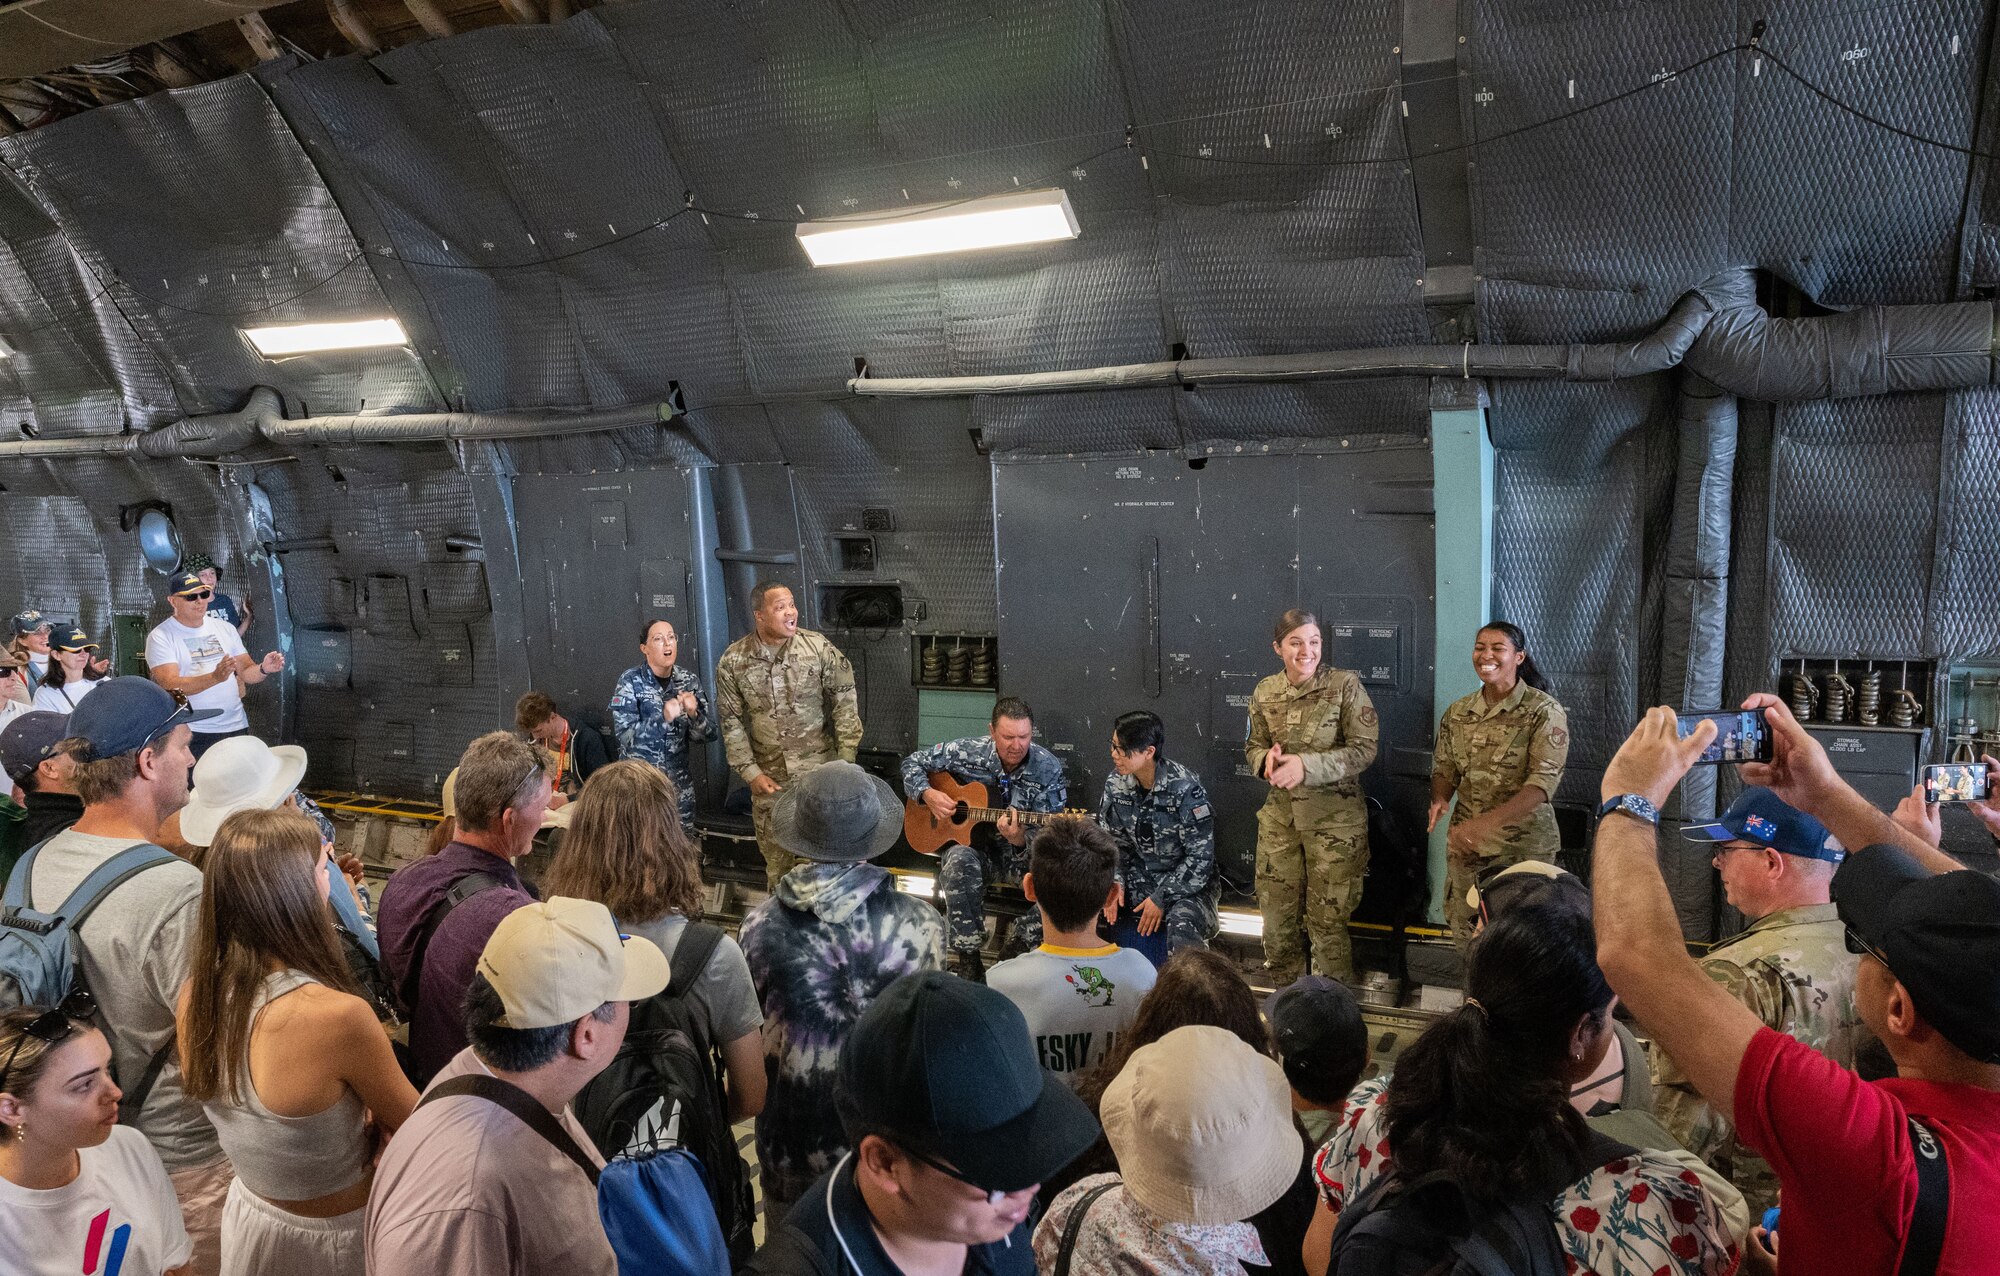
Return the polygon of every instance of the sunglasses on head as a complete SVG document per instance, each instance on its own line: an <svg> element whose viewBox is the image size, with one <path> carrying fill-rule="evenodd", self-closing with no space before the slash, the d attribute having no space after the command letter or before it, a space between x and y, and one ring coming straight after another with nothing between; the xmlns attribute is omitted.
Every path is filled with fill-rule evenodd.
<svg viewBox="0 0 2000 1276"><path fill-rule="evenodd" d="M97 1013L94 999L87 990L78 989L71 992L58 1008L46 1012L24 1026L23 1034L0 1066L0 1092L4 1092L6 1080L28 1039L32 1038L52 1047L65 1040L76 1031L77 1021L91 1019Z"/></svg>

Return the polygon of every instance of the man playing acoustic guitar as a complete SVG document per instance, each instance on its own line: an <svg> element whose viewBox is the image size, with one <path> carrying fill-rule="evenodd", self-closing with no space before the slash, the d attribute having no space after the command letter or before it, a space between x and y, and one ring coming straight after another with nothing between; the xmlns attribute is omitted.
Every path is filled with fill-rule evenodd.
<svg viewBox="0 0 2000 1276"><path fill-rule="evenodd" d="M902 762L903 787L909 800L923 802L942 824L957 817L958 800L932 787L930 774L946 772L959 781L987 785L992 806L1006 810L994 824L973 823L966 840L974 845L955 844L942 848L937 884L945 902L951 969L965 977L983 981L984 893L989 871L1005 882L1018 883L1026 867L1026 831L1015 812L1045 813L1063 810L1068 792L1062 765L1049 750L1033 742L1033 721L1030 706L1016 697L1003 697L995 703L988 735L943 742L915 752ZM1009 947L1031 947L1040 943L1040 916L1032 911L1014 923Z"/></svg>

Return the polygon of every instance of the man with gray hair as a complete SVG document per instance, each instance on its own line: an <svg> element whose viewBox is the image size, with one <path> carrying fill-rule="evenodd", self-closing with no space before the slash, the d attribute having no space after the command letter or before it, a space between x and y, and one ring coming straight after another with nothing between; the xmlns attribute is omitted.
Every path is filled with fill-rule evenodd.
<svg viewBox="0 0 2000 1276"><path fill-rule="evenodd" d="M399 868L385 885L377 919L383 973L400 995L409 1017L412 1067L419 1084L429 1081L467 1042L460 1008L482 948L505 916L535 899L513 865L529 851L554 794L555 760L544 747L503 730L474 739L460 760L454 791L457 837L437 853Z"/></svg>

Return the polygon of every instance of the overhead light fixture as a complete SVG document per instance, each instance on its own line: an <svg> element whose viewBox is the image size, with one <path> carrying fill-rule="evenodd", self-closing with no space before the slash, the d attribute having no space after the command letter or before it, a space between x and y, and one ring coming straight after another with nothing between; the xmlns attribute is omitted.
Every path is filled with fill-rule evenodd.
<svg viewBox="0 0 2000 1276"><path fill-rule="evenodd" d="M244 333L262 356L268 357L325 351L407 345L408 337L400 322L392 318L355 321L301 324L243 329Z"/></svg>
<svg viewBox="0 0 2000 1276"><path fill-rule="evenodd" d="M1065 189L1050 189L1018 192L916 208L904 213L875 213L800 224L795 232L815 267L970 251L1077 238L1079 226Z"/></svg>

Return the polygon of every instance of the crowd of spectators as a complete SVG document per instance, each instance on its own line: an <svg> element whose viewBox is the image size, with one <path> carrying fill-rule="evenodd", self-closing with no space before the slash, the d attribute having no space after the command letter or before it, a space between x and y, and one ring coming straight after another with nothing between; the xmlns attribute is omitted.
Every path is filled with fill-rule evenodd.
<svg viewBox="0 0 2000 1276"><path fill-rule="evenodd" d="M13 791L0 977L23 989L41 936L55 995L0 1014L0 1266L10 1272L320 1274L745 1270L756 1273L1326 1273L1468 1269L1634 1276L1983 1270L2000 1189L2000 884L1939 852L1933 811L1913 800L1891 818L1860 798L1778 699L1759 695L1775 744L1728 812L1683 834L1704 845L1748 930L1698 961L1689 955L1660 866L1657 815L1713 733L1652 710L1606 769L1589 882L1535 859L1499 866L1470 884L1464 999L1378 1064L1354 992L1313 974L1260 998L1231 957L1210 948L1212 882L1172 888L1159 832L1042 811L1017 863L1040 942L1010 961L945 970L953 923L877 863L904 827L901 796L848 759L784 760L757 821L775 880L733 937L712 924L683 781L687 742L715 726L664 622L648 626L625 699L648 719L607 733L537 692L519 701L515 727L471 740L448 781L435 846L391 875L378 902L303 793L307 755L248 735L242 693L284 664L243 650L246 607L215 608L215 580L175 576L149 678L112 676L84 631L22 612L0 671L0 693L50 702L0 719L0 758ZM1207 810L1162 757L1163 727L1130 714L1113 738L1136 810ZM536 886L519 871L552 809L567 797L565 835ZM753 1121L764 1230L758 1247L732 1125ZM792 657L769 642L742 649L734 705ZM1024 706L988 742L999 774ZM839 694L839 668L813 647L814 675ZM1862 1077L1871 1042L1887 1061Z"/></svg>

